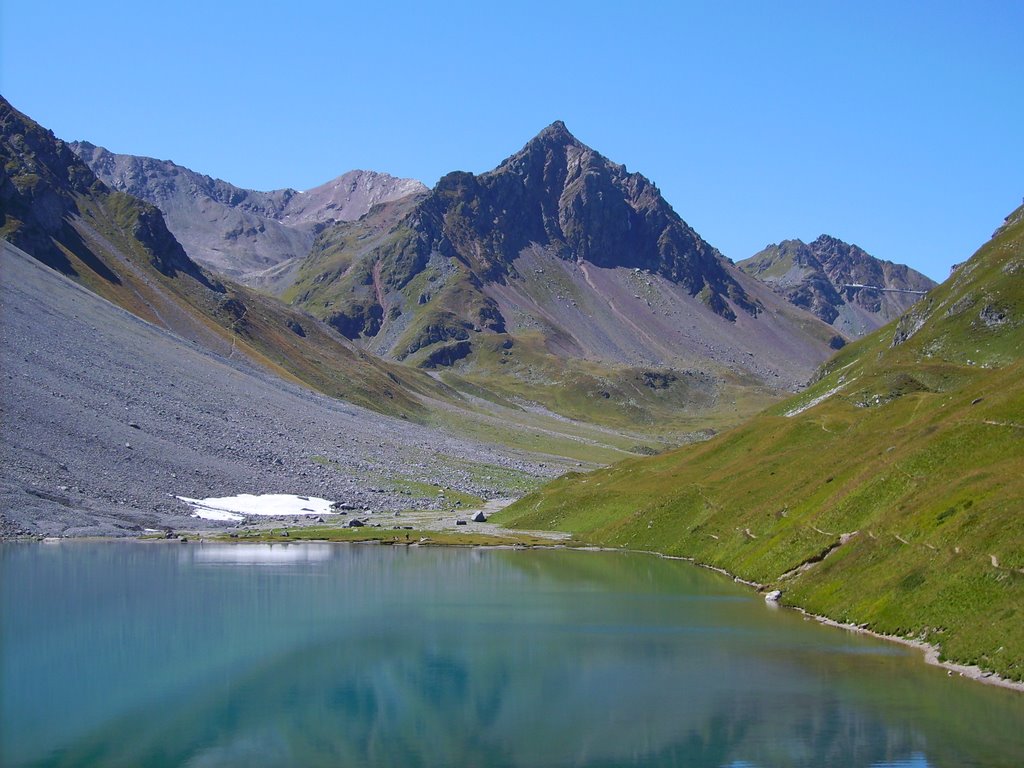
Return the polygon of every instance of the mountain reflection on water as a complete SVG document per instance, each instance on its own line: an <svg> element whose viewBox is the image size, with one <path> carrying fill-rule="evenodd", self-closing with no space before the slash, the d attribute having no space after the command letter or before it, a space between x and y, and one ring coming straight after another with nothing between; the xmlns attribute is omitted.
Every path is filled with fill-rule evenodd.
<svg viewBox="0 0 1024 768"><path fill-rule="evenodd" d="M750 591L691 565L648 556L611 553L404 548L360 545L189 545L72 542L55 546L0 546L3 622L0 762L4 765L373 766L670 766L873 766L1018 765L1024 696L948 678L900 647L822 627L786 611L771 611Z"/></svg>

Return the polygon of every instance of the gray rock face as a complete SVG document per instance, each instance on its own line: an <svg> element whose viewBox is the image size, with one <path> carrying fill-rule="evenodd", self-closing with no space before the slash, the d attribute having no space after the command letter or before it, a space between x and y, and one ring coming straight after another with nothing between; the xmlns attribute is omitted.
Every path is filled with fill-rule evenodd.
<svg viewBox="0 0 1024 768"><path fill-rule="evenodd" d="M900 316L937 283L907 266L877 259L857 246L823 234L810 244L797 240L786 240L776 245L772 245L737 265L746 273L764 282L795 305L810 311L848 336L857 337L864 335Z"/></svg>
<svg viewBox="0 0 1024 768"><path fill-rule="evenodd" d="M74 142L68 145L110 188L129 193L158 207L163 213L169 229L193 259L241 282L252 282L254 276L290 260L307 256L317 233L329 224L359 219L374 205L427 191L420 182L369 171L352 171L307 192L285 189L266 192L244 189L193 171L169 161L115 153L87 142Z"/></svg>

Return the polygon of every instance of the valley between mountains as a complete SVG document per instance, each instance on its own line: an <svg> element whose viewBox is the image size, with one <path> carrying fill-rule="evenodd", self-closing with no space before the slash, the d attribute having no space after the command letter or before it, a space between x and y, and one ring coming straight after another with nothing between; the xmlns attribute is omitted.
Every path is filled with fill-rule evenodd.
<svg viewBox="0 0 1024 768"><path fill-rule="evenodd" d="M505 527L561 531L574 541L685 556L781 592L782 602L884 633L933 643L944 655L1018 681L1024 679L1024 533L1018 512L1024 495L1024 392L1020 386L1024 215L1020 209L942 284L826 234L809 243L787 238L735 263L689 227L649 179L603 156L555 121L487 173L451 172L432 187L373 171L350 171L312 190L248 191L168 161L115 153L85 141L65 142L0 98L1 412L0 536L11 537L160 534L203 526L237 533L255 521L197 521L180 499L278 493L328 499L346 512L306 536L355 520L385 533L425 510L450 522L491 500L519 499L494 517ZM270 521L300 533L308 518Z"/></svg>

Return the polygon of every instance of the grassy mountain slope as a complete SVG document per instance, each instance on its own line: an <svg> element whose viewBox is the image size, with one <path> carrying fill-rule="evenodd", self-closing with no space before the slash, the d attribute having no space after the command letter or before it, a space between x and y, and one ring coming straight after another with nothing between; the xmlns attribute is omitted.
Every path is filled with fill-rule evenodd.
<svg viewBox="0 0 1024 768"><path fill-rule="evenodd" d="M973 664L1019 681L1024 675L1024 428L1024 206L1013 213L990 242L898 321L845 348L823 368L814 386L717 439L652 458L631 460L591 474L564 476L505 511L504 522L525 527L571 530L585 541L686 556L783 591L783 602L884 633L919 638L938 645L944 658Z"/></svg>

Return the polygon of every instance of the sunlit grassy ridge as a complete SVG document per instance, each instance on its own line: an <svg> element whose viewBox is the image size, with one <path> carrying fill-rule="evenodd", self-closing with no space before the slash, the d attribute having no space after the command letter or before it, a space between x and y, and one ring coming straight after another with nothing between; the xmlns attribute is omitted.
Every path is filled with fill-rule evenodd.
<svg viewBox="0 0 1024 768"><path fill-rule="evenodd" d="M885 633L922 638L939 645L945 658L975 664L1013 679L1024 679L1024 308L1024 211L1021 207L976 255L897 322L846 348L824 367L813 387L720 437L656 457L630 460L593 474L564 476L506 510L501 519L505 525L569 530L594 543L684 555L784 591L784 602Z"/></svg>

